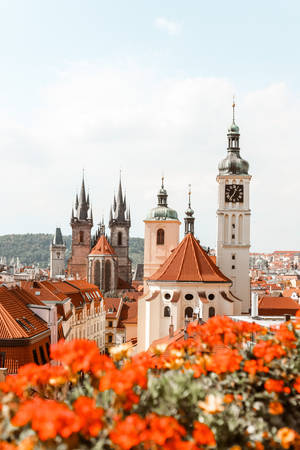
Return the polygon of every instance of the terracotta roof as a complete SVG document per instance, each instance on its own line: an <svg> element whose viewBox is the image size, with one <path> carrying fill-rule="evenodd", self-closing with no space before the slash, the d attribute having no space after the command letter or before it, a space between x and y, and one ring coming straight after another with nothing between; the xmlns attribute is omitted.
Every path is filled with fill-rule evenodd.
<svg viewBox="0 0 300 450"><path fill-rule="evenodd" d="M128 302L123 302L118 327L124 326L124 324L137 324L137 311L138 305L136 301L129 302L127 301Z"/></svg>
<svg viewBox="0 0 300 450"><path fill-rule="evenodd" d="M122 290L126 290L133 289L133 288L129 283L124 280L120 278L118 278L118 284L117 289Z"/></svg>
<svg viewBox="0 0 300 450"><path fill-rule="evenodd" d="M50 331L47 326L47 324L30 310L19 297L19 296L15 294L15 288L10 288L10 289L0 286L0 339L26 338L35 336L45 331Z"/></svg>
<svg viewBox="0 0 300 450"><path fill-rule="evenodd" d="M56 288L52 287L51 282L49 281L38 282L34 281L21 281L21 287L25 289L28 293L37 298L41 301L53 301L57 302L61 300L65 300L67 297L66 295L61 293L58 290L56 293Z"/></svg>
<svg viewBox="0 0 300 450"><path fill-rule="evenodd" d="M108 242L105 236L106 235L101 235L96 244L93 248L90 253L90 255L115 255L115 251L114 250Z"/></svg>
<svg viewBox="0 0 300 450"><path fill-rule="evenodd" d="M162 281L180 281L203 282L218 282L227 283L231 281L222 273L192 234L187 234L175 250L171 254L158 270L149 278L149 280Z"/></svg>
<svg viewBox="0 0 300 450"><path fill-rule="evenodd" d="M104 298L104 303L106 314L107 319L108 317L113 318L111 317L116 317L120 304L121 300L121 298L111 298L108 297Z"/></svg>
<svg viewBox="0 0 300 450"><path fill-rule="evenodd" d="M273 310L294 310L295 312L300 309L300 307L298 303L294 300L289 297L279 297L265 296L260 299L258 304L259 310L263 309L264 310L268 309Z"/></svg>

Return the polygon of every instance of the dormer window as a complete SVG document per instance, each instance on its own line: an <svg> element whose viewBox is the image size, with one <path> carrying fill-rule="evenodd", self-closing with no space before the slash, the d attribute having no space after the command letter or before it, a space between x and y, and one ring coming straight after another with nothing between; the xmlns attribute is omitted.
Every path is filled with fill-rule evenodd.
<svg viewBox="0 0 300 450"><path fill-rule="evenodd" d="M164 230L162 229L158 229L157 234L157 245L164 245Z"/></svg>

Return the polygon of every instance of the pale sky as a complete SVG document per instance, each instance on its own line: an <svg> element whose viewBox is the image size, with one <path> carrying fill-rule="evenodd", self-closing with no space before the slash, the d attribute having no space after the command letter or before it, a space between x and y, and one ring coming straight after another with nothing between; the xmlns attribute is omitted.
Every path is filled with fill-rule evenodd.
<svg viewBox="0 0 300 450"><path fill-rule="evenodd" d="M192 184L192 203L196 218L196 233L203 245L215 247L216 231L217 187L216 179L218 162L226 155L227 140L226 132L231 120L232 94L236 96L236 119L241 131L241 155L250 163L252 220L251 229L252 251L300 249L299 217L300 165L300 84L299 44L300 38L300 2L272 0L257 1L147 0L0 0L0 150L1 210L0 233L54 232L56 226L60 226L64 234L70 234L69 218L75 195L79 188L84 167L96 224L104 213L106 223L114 191L117 187L120 168L131 208L132 223L131 236L143 237L143 220L149 209L155 206L161 174L165 175L170 204L183 220L187 199L188 183Z"/></svg>

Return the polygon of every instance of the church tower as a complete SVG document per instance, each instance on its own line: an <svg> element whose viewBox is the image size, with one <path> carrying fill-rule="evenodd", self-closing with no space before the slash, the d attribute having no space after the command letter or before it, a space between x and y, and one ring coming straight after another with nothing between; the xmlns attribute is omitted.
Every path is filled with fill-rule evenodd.
<svg viewBox="0 0 300 450"><path fill-rule="evenodd" d="M84 179L83 177L79 200L76 194L75 207L75 212L72 207L71 223L72 231L72 244L71 257L68 263L68 275L75 278L86 279L87 277L88 256L91 248L91 229L93 225L93 220L92 209L89 203L89 195L86 196Z"/></svg>
<svg viewBox="0 0 300 450"><path fill-rule="evenodd" d="M144 244L144 278L147 279L160 267L171 253L172 250L177 247L179 240L179 234L180 222L178 218L177 212L169 207L167 201L168 195L164 185L164 178L162 178L162 184L157 196L158 198L158 203L156 207L151 209L144 221L145 225Z"/></svg>
<svg viewBox="0 0 300 450"><path fill-rule="evenodd" d="M120 176L117 200L114 195L113 205L110 211L110 218L109 222L110 234L110 243L113 248L115 253L118 258L118 270L119 278L131 285L132 277L132 268L131 261L129 257L129 230L131 226L131 222L130 211L126 204L126 197L123 193L121 181L121 177Z"/></svg>
<svg viewBox="0 0 300 450"><path fill-rule="evenodd" d="M240 136L239 129L235 122L235 105L233 102L233 121L227 132L228 142L227 155L225 159L221 161L218 168L219 172L217 177L218 187L218 201L217 220L218 224L217 237L217 264L220 269L233 283L231 291L236 296L242 300L242 313L249 313L250 304L249 252L250 244L250 217L249 190L251 177L248 172L249 168L248 162L241 158L240 153L239 140Z"/></svg>
<svg viewBox="0 0 300 450"><path fill-rule="evenodd" d="M50 278L54 278L65 275L65 259L66 245L63 239L62 234L60 228L56 228L56 232L52 242L50 245Z"/></svg>

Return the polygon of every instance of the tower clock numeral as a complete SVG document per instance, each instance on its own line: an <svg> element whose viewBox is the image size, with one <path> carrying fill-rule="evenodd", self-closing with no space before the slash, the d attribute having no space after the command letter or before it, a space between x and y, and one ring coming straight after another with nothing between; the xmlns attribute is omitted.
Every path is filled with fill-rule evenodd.
<svg viewBox="0 0 300 450"><path fill-rule="evenodd" d="M225 202L230 202L235 203L239 202L242 203L244 198L244 196L243 185L232 184L230 185L226 185L225 188Z"/></svg>

